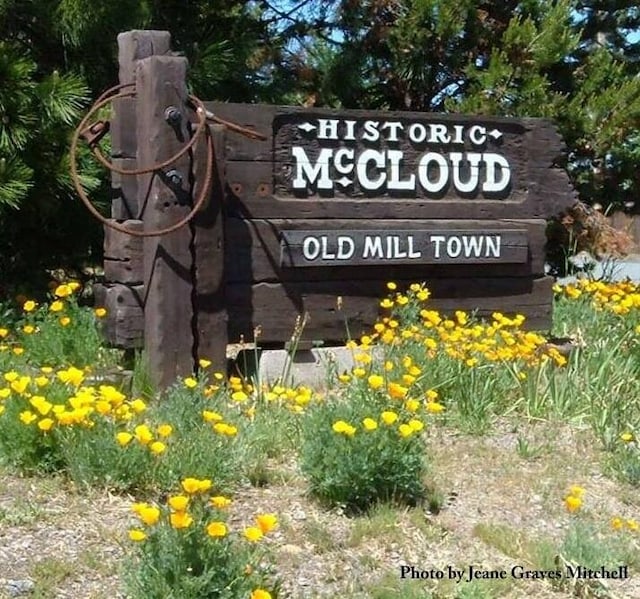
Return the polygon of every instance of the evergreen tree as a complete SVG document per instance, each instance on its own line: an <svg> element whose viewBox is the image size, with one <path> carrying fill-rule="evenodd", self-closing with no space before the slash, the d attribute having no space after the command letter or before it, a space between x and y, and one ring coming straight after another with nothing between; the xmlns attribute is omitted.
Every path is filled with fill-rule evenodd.
<svg viewBox="0 0 640 599"><path fill-rule="evenodd" d="M618 0L503 0L334 0L324 13L332 15L334 20L318 22L316 41L299 45L298 71L302 97L312 98L316 105L427 111L448 111L523 117L544 117L556 120L568 146L566 167L583 201L620 206L636 202L640 196L640 77L636 76L638 46L628 40L639 33L640 10L631 3ZM308 25L300 31L311 31L308 14L298 13L298 18Z"/></svg>
<svg viewBox="0 0 640 599"><path fill-rule="evenodd" d="M90 217L78 199L70 182L68 151L72 132L92 99L117 82L117 33L131 29L168 29L173 35L173 47L185 53L190 62L190 84L195 94L208 99L251 101L273 97L266 64L271 62L273 51L270 26L257 2L197 0L111 0L104 2L89 0L0 0L0 168L0 280L25 280L43 278L46 269L61 266L80 266L87 261L101 263L102 227ZM84 154L80 158L84 186L108 215L109 175Z"/></svg>

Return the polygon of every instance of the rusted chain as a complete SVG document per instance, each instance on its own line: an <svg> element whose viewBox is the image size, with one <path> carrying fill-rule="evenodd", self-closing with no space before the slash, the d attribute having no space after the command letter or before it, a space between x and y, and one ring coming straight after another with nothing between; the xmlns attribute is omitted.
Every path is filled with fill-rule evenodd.
<svg viewBox="0 0 640 599"><path fill-rule="evenodd" d="M118 223L101 215L91 202L82 187L77 169L77 150L80 137L86 129L90 117L98 110L115 99L134 96L136 91L124 92L113 95L109 95L126 87L131 87L135 84L126 84L111 88L102 94L75 130L71 140L70 155L70 167L72 181L77 192L82 201L91 214L104 225L117 231L137 237L155 237L168 234L180 228L188 223L202 207L210 191L213 174L214 150L211 135L206 123L205 108L197 98L192 98L201 109L202 117L192 138L180 151L170 159L150 167L122 172L122 169L117 169L105 159L100 161L111 170L123 174L134 175L150 173L165 167L177 160L192 148L200 134L204 133L207 145L207 164L202 188L191 210L187 215L171 226L162 229L145 231L133 231Z"/></svg>

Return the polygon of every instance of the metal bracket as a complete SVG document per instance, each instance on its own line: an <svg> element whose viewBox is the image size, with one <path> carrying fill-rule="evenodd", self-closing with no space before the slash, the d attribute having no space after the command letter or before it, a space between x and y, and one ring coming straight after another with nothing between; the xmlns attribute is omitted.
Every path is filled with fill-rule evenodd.
<svg viewBox="0 0 640 599"><path fill-rule="evenodd" d="M82 130L80 134L91 148L95 147L110 130L110 122L108 121L100 120L93 123L83 130Z"/></svg>

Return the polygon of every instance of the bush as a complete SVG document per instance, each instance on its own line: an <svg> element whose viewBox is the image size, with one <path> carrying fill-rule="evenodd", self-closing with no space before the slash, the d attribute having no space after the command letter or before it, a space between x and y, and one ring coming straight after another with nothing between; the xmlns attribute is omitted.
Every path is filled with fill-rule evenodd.
<svg viewBox="0 0 640 599"><path fill-rule="evenodd" d="M5 354L5 361L0 356L0 368L8 357L20 357L34 365L55 367L72 366L80 368L89 367L94 370L104 368L115 368L121 352L104 348L102 334L100 328L100 319L106 315L104 307L93 310L78 305L76 295L81 287L75 281L56 285L50 295L50 302L41 304L31 299L20 297L18 306L10 310L0 308L0 355Z"/></svg>
<svg viewBox="0 0 640 599"><path fill-rule="evenodd" d="M416 416L404 417L390 409L380 409L378 402L364 394L351 397L348 401L330 400L310 411L304 421L301 460L302 471L308 477L312 494L331 505L344 505L348 512L357 512L365 510L377 502L390 501L414 504L423 499L425 493L423 483L426 467L425 449L420 432L424 424Z"/></svg>
<svg viewBox="0 0 640 599"><path fill-rule="evenodd" d="M259 514L252 525L240 530L230 530L224 511L231 500L221 495L210 496L212 485L211 480L191 478L182 480L180 492L169 497L165 506L142 503L134 504L133 508L142 525L129 530L129 538L138 545L132 560L126 562L125 579L129 596L133 599L165 599L169 597L184 599L268 599L278 595L269 581L269 569L265 567L265 554L263 537L277 526L277 519L274 514Z"/></svg>

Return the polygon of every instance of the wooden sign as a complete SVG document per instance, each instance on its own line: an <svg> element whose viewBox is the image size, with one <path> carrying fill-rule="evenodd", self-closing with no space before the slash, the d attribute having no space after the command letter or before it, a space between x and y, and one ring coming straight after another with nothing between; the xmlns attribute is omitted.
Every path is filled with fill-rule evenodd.
<svg viewBox="0 0 640 599"><path fill-rule="evenodd" d="M282 231L282 244L281 265L291 267L317 266L321 265L338 266L388 264L475 264L498 263L525 263L528 258L528 244L525 230L506 230L482 233L476 230L392 230L360 230L342 231Z"/></svg>
<svg viewBox="0 0 640 599"><path fill-rule="evenodd" d="M489 316L494 311L525 314L530 328L545 329L551 324L552 279L545 276L546 221L577 201L559 159L565 147L552 122L533 118L515 119L486 116L314 108L205 102L205 108L219 117L264 135L264 140L249 139L230 129L214 131L215 177L211 200L191 226L167 238L142 244L122 235L108 235L105 240L105 284L100 292L113 316L106 329L115 346L138 347L145 341L153 367L163 372L154 378L163 384L197 366L197 357L211 358L218 368L223 367L227 342L251 341L260 329L259 344L278 347L289 340L298 317L310 314L301 339L336 343L370 330L380 312L379 303L392 279L401 290L418 281L431 289L430 307L447 311L462 309ZM168 57L168 33L137 31L119 35L121 84L136 80L136 97L121 105L112 124L114 157L130 167L162 160L183 144L165 118L168 104L185 110L187 84L182 63ZM113 218L143 230L152 224L173 222L186 206L160 180L150 185L148 175L127 182L114 176ZM206 154L199 145L190 162L174 165L184 183L183 195L194 195L202 184ZM178 90L173 100L158 90Z"/></svg>
<svg viewBox="0 0 640 599"><path fill-rule="evenodd" d="M304 196L312 192L331 196L338 190L350 195L441 198L446 197L504 199L510 195L516 168L512 170L512 162L502 150L505 134L497 124L490 129L477 122L435 122L421 118L404 118L395 119L319 118L301 118L282 123L275 136L285 146L290 146L290 170L283 165L293 193Z"/></svg>

